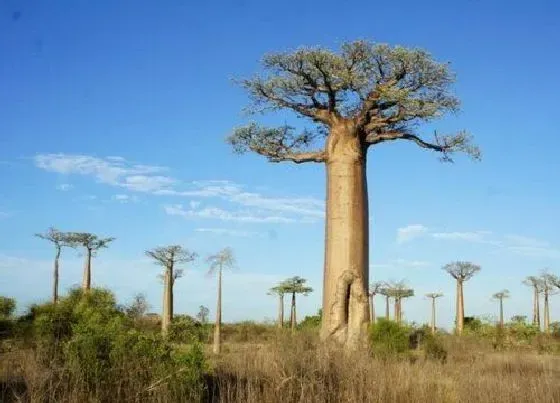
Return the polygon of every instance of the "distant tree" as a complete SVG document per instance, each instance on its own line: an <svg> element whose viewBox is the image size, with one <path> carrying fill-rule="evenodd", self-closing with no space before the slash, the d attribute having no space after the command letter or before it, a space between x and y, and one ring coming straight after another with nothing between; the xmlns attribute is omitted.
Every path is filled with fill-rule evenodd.
<svg viewBox="0 0 560 403"><path fill-rule="evenodd" d="M2 296L0 296L0 318L9 318L14 314L16 307L16 300L13 298L6 297Z"/></svg>
<svg viewBox="0 0 560 403"><path fill-rule="evenodd" d="M527 316L523 315L515 315L511 317L511 321L515 323L518 323L525 324L527 319Z"/></svg>
<svg viewBox="0 0 560 403"><path fill-rule="evenodd" d="M535 276L528 276L524 281L523 279L523 284L530 286L533 290L533 313L532 324L540 328L540 310L539 295L542 291L542 282L540 278Z"/></svg>
<svg viewBox="0 0 560 403"><path fill-rule="evenodd" d="M451 275L455 279L457 284L456 307L456 331L458 335L462 334L464 323L464 301L463 290L464 282L472 278L475 274L481 270L481 267L470 262L458 261L444 265L442 269Z"/></svg>
<svg viewBox="0 0 560 403"><path fill-rule="evenodd" d="M495 300L499 301L499 325L502 329L504 325L503 302L503 299L508 298L509 298L510 295L509 290L505 289L501 291L496 293L492 296Z"/></svg>
<svg viewBox="0 0 560 403"><path fill-rule="evenodd" d="M390 296L389 291L385 283L383 287L377 293L385 297L385 319L388 320L390 319L390 309L389 302Z"/></svg>
<svg viewBox="0 0 560 403"><path fill-rule="evenodd" d="M436 299L441 297L444 295L441 293L429 293L425 296L431 299L431 329L432 333L436 333L436 309L435 307L436 303Z"/></svg>
<svg viewBox="0 0 560 403"><path fill-rule="evenodd" d="M134 296L131 304L124 309L128 317L135 319L138 319L142 317L146 314L150 307L145 294L139 293Z"/></svg>
<svg viewBox="0 0 560 403"><path fill-rule="evenodd" d="M53 275L53 292L52 297L53 303L57 303L58 299L59 275L59 260L61 255L61 251L63 247L75 247L75 243L73 242L68 234L60 231L55 228L51 227L44 233L38 233L34 235L37 237L46 240L54 244L55 250L54 266Z"/></svg>
<svg viewBox="0 0 560 403"><path fill-rule="evenodd" d="M215 354L219 354L221 350L221 335L222 299L222 273L224 269L232 269L235 265L235 259L231 248L224 248L216 254L208 257L206 262L210 264L209 275L217 272L218 282L217 308L216 313L216 324L214 330L213 351Z"/></svg>
<svg viewBox="0 0 560 403"><path fill-rule="evenodd" d="M366 172L366 158L368 147L399 140L410 142L422 148L440 153L443 161L450 161L455 152L464 152L477 159L481 156L479 149L471 144L471 136L464 131L447 135L435 135L433 140L425 140L418 135L417 128L419 124L432 121L448 113L459 109L459 101L449 88L455 80L448 64L435 61L426 51L363 41L343 43L340 53L321 48L303 48L293 52L268 54L262 61L267 74L240 81L254 100L252 112L286 109L312 121L317 127L316 131L305 130L301 133L295 133L292 127L267 128L254 123L235 129L228 140L236 151L242 153L251 151L266 157L271 162L290 161L296 163L313 162L326 164L327 174L326 232L323 304L322 339L333 339L349 347L358 345L367 333L368 313L368 242L368 202Z"/></svg>
<svg viewBox="0 0 560 403"><path fill-rule="evenodd" d="M414 290L409 288L404 280L397 282L391 282L386 285L386 291L394 300L394 319L397 323L401 323L402 319L402 299L414 296Z"/></svg>
<svg viewBox="0 0 560 403"><path fill-rule="evenodd" d="M203 305L200 305L199 307L199 311L196 316L199 322L204 325L207 323L208 323L209 312L209 308Z"/></svg>
<svg viewBox="0 0 560 403"><path fill-rule="evenodd" d="M284 325L284 295L288 292L286 286L283 281L279 283L279 284L273 287L269 290L268 295L278 295L278 313L277 326L282 329Z"/></svg>
<svg viewBox="0 0 560 403"><path fill-rule="evenodd" d="M370 320L371 324L376 322L375 301L375 297L380 291L383 287L385 283L378 281L370 284L369 289L369 296Z"/></svg>
<svg viewBox="0 0 560 403"><path fill-rule="evenodd" d="M197 254L186 249L179 245L169 245L171 246L160 247L149 250L144 253L155 260L155 264L164 267L163 280L164 287L163 300L162 327L162 332L165 336L168 332L169 326L173 319L174 313L174 285L176 280L184 275L183 269L177 267L178 265L193 262L197 256Z"/></svg>
<svg viewBox="0 0 560 403"><path fill-rule="evenodd" d="M554 295L559 291L556 288L555 284L558 284L559 280L558 277L550 273L545 269L540 276L541 286L541 291L544 297L544 317L543 321L544 325L544 331L549 334L550 330L550 322L549 301L549 296Z"/></svg>
<svg viewBox="0 0 560 403"><path fill-rule="evenodd" d="M84 291L89 291L91 288L91 258L96 255L97 251L104 248L107 248L110 243L116 239L112 237L106 238L99 238L96 234L73 232L68 234L68 240L73 244L83 246L86 252L85 256L83 280L82 283L82 287Z"/></svg>
<svg viewBox="0 0 560 403"><path fill-rule="evenodd" d="M287 294L291 294L291 301L290 322L292 331L295 331L297 323L296 314L296 294L301 294L306 296L314 290L310 287L306 285L307 280L298 276L294 276L286 280L282 283Z"/></svg>

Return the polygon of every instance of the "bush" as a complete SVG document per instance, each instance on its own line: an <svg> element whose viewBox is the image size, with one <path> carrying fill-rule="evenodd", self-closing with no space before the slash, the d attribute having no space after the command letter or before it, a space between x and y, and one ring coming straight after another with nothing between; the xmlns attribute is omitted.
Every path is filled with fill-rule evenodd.
<svg viewBox="0 0 560 403"><path fill-rule="evenodd" d="M297 326L301 329L315 329L320 327L321 325L322 311L320 308L318 312L316 315L306 316L301 323Z"/></svg>
<svg viewBox="0 0 560 403"><path fill-rule="evenodd" d="M438 361L445 363L447 359L447 351L444 346L439 336L430 333L426 333L423 337L423 347L425 358Z"/></svg>
<svg viewBox="0 0 560 403"><path fill-rule="evenodd" d="M401 354L407 352L409 348L409 328L406 326L380 317L375 324L371 325L369 335L372 350L374 355L380 357L387 357Z"/></svg>
<svg viewBox="0 0 560 403"><path fill-rule="evenodd" d="M2 296L0 296L0 318L7 319L7 318L11 318L15 311L16 306L16 302L15 299Z"/></svg>
<svg viewBox="0 0 560 403"><path fill-rule="evenodd" d="M176 343L206 342L208 340L209 330L209 326L204 325L187 315L176 315L169 327L169 336L170 340Z"/></svg>

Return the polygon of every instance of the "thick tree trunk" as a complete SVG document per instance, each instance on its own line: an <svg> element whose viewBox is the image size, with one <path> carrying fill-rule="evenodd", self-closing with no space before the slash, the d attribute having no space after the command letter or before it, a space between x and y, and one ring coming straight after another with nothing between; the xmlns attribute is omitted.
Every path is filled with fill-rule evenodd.
<svg viewBox="0 0 560 403"><path fill-rule="evenodd" d="M220 265L218 273L218 292L217 301L216 318L216 322L214 330L213 351L214 354L219 354L221 351L221 310L222 306L221 302L222 294L222 268Z"/></svg>
<svg viewBox="0 0 560 403"><path fill-rule="evenodd" d="M550 318L549 315L549 297L548 292L544 292L544 317L543 321L544 323L544 330L547 334L549 331Z"/></svg>
<svg viewBox="0 0 560 403"><path fill-rule="evenodd" d="M538 288L536 285L534 288L534 309L533 324L537 326L539 326L538 327L540 331L540 305Z"/></svg>
<svg viewBox="0 0 560 403"><path fill-rule="evenodd" d="M58 300L58 295L59 273L59 260L61 253L61 247L57 245L55 258L54 262L53 281L53 303L56 304Z"/></svg>
<svg viewBox="0 0 560 403"><path fill-rule="evenodd" d="M164 278L163 282L164 284L163 299L162 320L161 318L162 334L167 336L170 321L169 320L169 312L170 308L169 303L169 271L165 268L164 274Z"/></svg>
<svg viewBox="0 0 560 403"><path fill-rule="evenodd" d="M464 309L463 286L463 282L459 280L457 283L457 292L458 294L457 299L458 297L457 305L458 309L457 314L457 332L459 335L462 334L464 325Z"/></svg>
<svg viewBox="0 0 560 403"><path fill-rule="evenodd" d="M399 300L400 299L396 298L394 300L394 321L398 323L399 321Z"/></svg>
<svg viewBox="0 0 560 403"><path fill-rule="evenodd" d="M84 265L84 271L83 276L82 289L85 291L89 291L91 287L91 266L92 250L88 248L86 248L86 253Z"/></svg>
<svg viewBox="0 0 560 403"><path fill-rule="evenodd" d="M390 319L390 311L389 300L389 296L385 296L386 301L385 312L385 319L388 320Z"/></svg>
<svg viewBox="0 0 560 403"><path fill-rule="evenodd" d="M501 298L499 299L500 317L500 327L502 327L502 329L504 325L503 308L503 298Z"/></svg>
<svg viewBox="0 0 560 403"><path fill-rule="evenodd" d="M283 328L284 318L284 296L283 294L279 294L279 301L277 326L280 328Z"/></svg>
<svg viewBox="0 0 560 403"><path fill-rule="evenodd" d="M320 337L324 340L333 340L350 348L355 347L365 340L369 320L368 287L369 264L368 247L368 232L369 228L366 170L366 149L360 142L349 122L333 128L327 140L327 161L326 165L327 179L325 255L323 294L323 318Z"/></svg>
<svg viewBox="0 0 560 403"><path fill-rule="evenodd" d="M296 296L295 291L293 294L292 292L291 307L291 316L290 314L291 322L291 328L292 332L295 332L296 324L297 323L296 316Z"/></svg>
<svg viewBox="0 0 560 403"><path fill-rule="evenodd" d="M370 321L371 323L375 323L376 321L375 302L375 294L370 294Z"/></svg>
<svg viewBox="0 0 560 403"><path fill-rule="evenodd" d="M435 298L432 298L432 303L431 328L432 334L435 334L436 330L436 319L435 302Z"/></svg>

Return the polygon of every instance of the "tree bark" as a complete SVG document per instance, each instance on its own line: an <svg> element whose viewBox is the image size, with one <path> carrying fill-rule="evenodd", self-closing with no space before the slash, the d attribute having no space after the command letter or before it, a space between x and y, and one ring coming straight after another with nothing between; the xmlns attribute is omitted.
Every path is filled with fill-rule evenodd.
<svg viewBox="0 0 560 403"><path fill-rule="evenodd" d="M369 305L370 311L370 322L374 324L376 321L375 302L375 294L371 294L370 297L370 307Z"/></svg>
<svg viewBox="0 0 560 403"><path fill-rule="evenodd" d="M503 308L503 298L501 298L499 299L500 315L500 327L502 327L502 329L504 325Z"/></svg>
<svg viewBox="0 0 560 403"><path fill-rule="evenodd" d="M284 318L284 296L283 294L279 294L279 298L278 317L278 322L277 326L280 328L283 328Z"/></svg>
<svg viewBox="0 0 560 403"><path fill-rule="evenodd" d="M462 334L464 325L464 308L463 285L463 281L459 280L458 279L457 286L458 299L457 304L458 309L457 312L457 332L459 335Z"/></svg>
<svg viewBox="0 0 560 403"><path fill-rule="evenodd" d="M213 351L214 354L219 354L221 351L221 310L222 306L221 302L222 296L222 266L220 265L218 273L218 292L217 301L216 318L216 322L214 330Z"/></svg>
<svg viewBox="0 0 560 403"><path fill-rule="evenodd" d="M56 249L56 253L54 262L53 281L53 303L56 304L58 300L58 295L59 273L59 260L61 253L61 247L57 245Z"/></svg>
<svg viewBox="0 0 560 403"><path fill-rule="evenodd" d="M174 284L175 280L174 275L174 268L172 263L169 269L169 294L168 298L169 310L169 322L170 324L173 320L174 316Z"/></svg>
<svg viewBox="0 0 560 403"><path fill-rule="evenodd" d="M161 318L162 333L164 336L167 335L169 326L169 273L166 267L164 274L164 278L163 282L164 286L163 297L162 320Z"/></svg>
<svg viewBox="0 0 560 403"><path fill-rule="evenodd" d="M549 297L548 292L545 291L544 294L544 320L543 318L544 324L544 329L545 333L548 333L549 331L550 318L549 315Z"/></svg>
<svg viewBox="0 0 560 403"><path fill-rule="evenodd" d="M333 340L349 348L354 348L365 340L369 319L368 288L369 263L368 248L368 234L369 230L366 170L366 146L362 145L350 122L344 122L332 128L327 141L326 149L327 153L326 172L327 178L325 256L323 294L323 318L320 337L324 340Z"/></svg>
<svg viewBox="0 0 560 403"><path fill-rule="evenodd" d="M88 248L86 248L86 253L84 265L84 270L82 287L84 291L89 291L91 287L91 266L92 250Z"/></svg>
<svg viewBox="0 0 560 403"><path fill-rule="evenodd" d="M432 313L431 328L432 334L435 334L436 330L436 319L435 302L435 298L432 297Z"/></svg>
<svg viewBox="0 0 560 403"><path fill-rule="evenodd" d="M390 313L389 300L389 296L385 296L386 301L385 312L385 319L388 320L390 319Z"/></svg>
<svg viewBox="0 0 560 403"><path fill-rule="evenodd" d="M534 305L533 324L537 326L539 326L538 327L540 331L540 305L538 288L536 285L534 288Z"/></svg>
<svg viewBox="0 0 560 403"><path fill-rule="evenodd" d="M394 318L395 322L399 323L399 300L400 299L396 298L394 300Z"/></svg>
<svg viewBox="0 0 560 403"><path fill-rule="evenodd" d="M292 332L295 332L296 324L297 320L296 319L296 292L292 293L291 306L291 316L290 314L291 322L291 328Z"/></svg>

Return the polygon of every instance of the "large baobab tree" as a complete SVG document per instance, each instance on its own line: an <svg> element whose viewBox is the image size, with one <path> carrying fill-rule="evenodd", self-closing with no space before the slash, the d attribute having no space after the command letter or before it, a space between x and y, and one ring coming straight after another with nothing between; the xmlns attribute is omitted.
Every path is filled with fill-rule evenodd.
<svg viewBox="0 0 560 403"><path fill-rule="evenodd" d="M560 284L560 279L556 276L544 270L540 276L541 286L541 291L543 295L543 305L544 309L543 320L543 327L545 332L548 333L550 329L550 320L549 301L549 297L557 293L556 284Z"/></svg>
<svg viewBox="0 0 560 403"><path fill-rule="evenodd" d="M536 326L540 329L540 308L539 295L541 291L542 285L540 278L533 276L528 276L524 281L523 279L523 284L530 286L533 290L533 311L532 324Z"/></svg>
<svg viewBox="0 0 560 403"><path fill-rule="evenodd" d="M44 233L39 233L35 234L35 236L48 241L54 245L55 249L55 253L53 275L53 292L52 297L53 303L57 303L58 299L59 275L59 263L61 252L63 247L74 247L74 243L71 240L67 233L61 232L55 228L51 227Z"/></svg>
<svg viewBox="0 0 560 403"><path fill-rule="evenodd" d="M278 295L278 311L277 326L282 329L284 325L284 297L287 292L287 288L283 281L277 285L271 288L268 293L270 295Z"/></svg>
<svg viewBox="0 0 560 403"><path fill-rule="evenodd" d="M85 291L89 291L91 287L91 262L93 255L94 257L99 249L107 248L110 243L116 239L112 237L106 238L99 238L97 235L89 233L82 233L74 232L67 234L71 243L84 247L85 251L84 273L83 274L82 289Z"/></svg>
<svg viewBox="0 0 560 403"><path fill-rule="evenodd" d="M224 269L232 269L235 265L235 260L232 249L227 247L217 253L208 257L206 262L210 265L208 273L210 274L217 273L218 281L217 303L216 316L216 322L214 330L213 351L215 354L219 354L221 350L221 328L222 306L222 274Z"/></svg>
<svg viewBox="0 0 560 403"><path fill-rule="evenodd" d="M325 263L324 267L322 339L333 339L349 347L357 345L365 336L368 322L368 243L368 198L366 174L366 154L369 147L397 140L406 140L422 148L438 152L444 161L451 161L454 153L464 152L476 158L480 157L479 149L471 143L471 136L464 131L445 135L436 134L432 140L423 139L416 130L421 123L428 122L459 109L459 101L450 90L454 77L447 63L439 63L423 50L391 46L363 41L342 44L340 53L321 48L303 48L292 52L268 54L263 60L265 74L240 81L254 101L252 112L285 109L310 120L317 130L304 130L298 133L290 126L274 128L262 127L255 123L235 129L228 140L237 152L251 151L267 157L270 162L290 161L296 163L313 162L325 164L327 177Z"/></svg>
<svg viewBox="0 0 560 403"><path fill-rule="evenodd" d="M375 324L376 320L375 299L375 297L382 289L385 283L381 282L374 282L369 285L369 300L370 318L370 322Z"/></svg>
<svg viewBox="0 0 560 403"><path fill-rule="evenodd" d="M292 331L294 331L297 323L296 314L296 294L302 294L306 296L314 290L312 288L306 285L307 280L298 276L295 276L282 282L282 284L285 290L286 294L291 294L291 299L290 322Z"/></svg>
<svg viewBox="0 0 560 403"><path fill-rule="evenodd" d="M163 296L162 323L162 333L166 335L174 316L174 285L176 280L183 276L184 270L177 265L188 263L194 261L197 256L197 254L186 249L179 245L169 245L171 246L159 247L144 252L147 256L153 259L156 264L164 268L164 272L162 276L164 288Z"/></svg>
<svg viewBox="0 0 560 403"><path fill-rule="evenodd" d="M503 299L508 298L509 298L510 295L509 290L505 289L492 295L492 298L498 301L499 303L499 328L503 328L504 324L503 305Z"/></svg>
<svg viewBox="0 0 560 403"><path fill-rule="evenodd" d="M451 275L456 281L457 288L456 295L456 331L458 335L462 334L464 323L464 297L463 293L464 283L473 277L476 273L480 271L481 267L470 262L460 261L445 264L442 269Z"/></svg>
<svg viewBox="0 0 560 403"><path fill-rule="evenodd" d="M431 299L431 330L432 334L435 334L436 330L436 299L441 297L444 295L441 293L429 293L425 296Z"/></svg>

